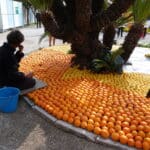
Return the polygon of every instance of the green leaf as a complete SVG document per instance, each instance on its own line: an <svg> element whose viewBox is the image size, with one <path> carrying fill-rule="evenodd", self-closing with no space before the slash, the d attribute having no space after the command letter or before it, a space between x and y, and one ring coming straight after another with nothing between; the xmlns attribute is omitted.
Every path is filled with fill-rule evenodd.
<svg viewBox="0 0 150 150"><path fill-rule="evenodd" d="M28 0L29 3L37 9L41 11L50 11L50 9L53 3L53 0Z"/></svg>
<svg viewBox="0 0 150 150"><path fill-rule="evenodd" d="M142 23L144 23L148 17L149 15L150 17L150 1L148 0L136 0L134 3L133 7L133 11L134 17L135 22Z"/></svg>
<svg viewBox="0 0 150 150"><path fill-rule="evenodd" d="M111 55L111 61L115 61L116 57L117 57L123 53L123 49L121 48L119 48L119 49L112 52Z"/></svg>

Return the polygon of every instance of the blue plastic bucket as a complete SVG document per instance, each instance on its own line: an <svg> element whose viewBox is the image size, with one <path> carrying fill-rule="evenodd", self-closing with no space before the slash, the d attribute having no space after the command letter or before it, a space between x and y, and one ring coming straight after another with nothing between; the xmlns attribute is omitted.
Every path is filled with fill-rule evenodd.
<svg viewBox="0 0 150 150"><path fill-rule="evenodd" d="M18 103L18 99L20 92L21 91L17 88L13 87L3 87L5 88L0 88L0 111L3 112L7 113L16 111Z"/></svg>

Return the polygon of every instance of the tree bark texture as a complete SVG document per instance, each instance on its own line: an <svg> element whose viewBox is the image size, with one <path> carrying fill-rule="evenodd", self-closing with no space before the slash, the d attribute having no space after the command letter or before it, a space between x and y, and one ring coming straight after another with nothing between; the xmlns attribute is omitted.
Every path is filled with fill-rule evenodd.
<svg viewBox="0 0 150 150"><path fill-rule="evenodd" d="M52 6L50 9L51 13L47 12L42 13L42 21L46 31L50 32L51 35L57 38L67 42L71 43L71 47L73 52L75 56L72 60L72 65L79 65L80 68L88 68L92 60L96 58L100 58L104 49L106 48L111 49L113 41L115 34L114 26L113 25L113 21L117 20L121 15L124 12L133 4L134 0L115 0L112 5L105 10L103 9L104 0L63 0L65 1L59 0L55 0ZM104 27L104 32L103 43L98 39L99 33L102 29ZM124 48L127 53L126 46L124 47Z"/></svg>
<svg viewBox="0 0 150 150"><path fill-rule="evenodd" d="M123 55L122 53L122 58L123 58L125 62L129 59L130 56L137 44L143 33L144 29L144 28L143 24L137 23L133 25L130 30L128 34L125 39L125 42L124 42L122 47L124 51Z"/></svg>
<svg viewBox="0 0 150 150"><path fill-rule="evenodd" d="M104 33L103 38L103 43L108 50L111 50L112 48L113 43L114 41L115 35L116 33L115 28L113 24L114 23L111 24L108 26L104 28L104 32L102 33Z"/></svg>
<svg viewBox="0 0 150 150"><path fill-rule="evenodd" d="M110 4L110 7L102 12L102 13L97 14L96 16L94 15L92 20L92 24L91 22L93 29L93 30L96 29L102 29L100 28L105 27L112 23L112 22L116 20L120 17L121 17L122 13L126 12L129 7L133 4L135 0L115 0L111 6Z"/></svg>

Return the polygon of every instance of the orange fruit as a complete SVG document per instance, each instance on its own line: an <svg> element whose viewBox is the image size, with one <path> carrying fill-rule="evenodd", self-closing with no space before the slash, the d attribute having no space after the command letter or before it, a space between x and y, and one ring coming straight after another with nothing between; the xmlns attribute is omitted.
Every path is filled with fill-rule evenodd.
<svg viewBox="0 0 150 150"><path fill-rule="evenodd" d="M81 127L85 129L86 127L87 129L87 122L86 121L82 121L81 123Z"/></svg>
<svg viewBox="0 0 150 150"><path fill-rule="evenodd" d="M92 115L89 116L89 118L94 120L96 116L92 114Z"/></svg>
<svg viewBox="0 0 150 150"><path fill-rule="evenodd" d="M93 119L89 119L88 122L90 124L94 124L94 123Z"/></svg>
<svg viewBox="0 0 150 150"><path fill-rule="evenodd" d="M145 138L146 134L145 135L144 131L139 131L138 134L140 136L144 138Z"/></svg>
<svg viewBox="0 0 150 150"><path fill-rule="evenodd" d="M102 120L98 117L95 117L94 120L96 122L100 122Z"/></svg>
<svg viewBox="0 0 150 150"><path fill-rule="evenodd" d="M108 131L109 130L103 129L102 129L100 133L100 135L104 138L108 138L110 135Z"/></svg>
<svg viewBox="0 0 150 150"><path fill-rule="evenodd" d="M94 122L94 126L96 127L100 127L100 123L98 122Z"/></svg>
<svg viewBox="0 0 150 150"><path fill-rule="evenodd" d="M129 127L129 123L125 121L123 122L122 122L121 126L124 127Z"/></svg>
<svg viewBox="0 0 150 150"><path fill-rule="evenodd" d="M148 137L147 137L143 139L145 140L143 141L147 141L150 145L150 138Z"/></svg>
<svg viewBox="0 0 150 150"><path fill-rule="evenodd" d="M140 125L136 128L140 131L144 131L144 126L142 125Z"/></svg>
<svg viewBox="0 0 150 150"><path fill-rule="evenodd" d="M112 122L108 122L107 125L109 128L113 128L114 127L114 123Z"/></svg>
<svg viewBox="0 0 150 150"><path fill-rule="evenodd" d="M103 126L102 129L108 130L108 127L107 126Z"/></svg>
<svg viewBox="0 0 150 150"><path fill-rule="evenodd" d="M144 141L143 144L143 149L146 150L150 150L150 143L146 141Z"/></svg>
<svg viewBox="0 0 150 150"><path fill-rule="evenodd" d="M149 138L150 138L150 132L148 132L147 134L146 132L146 137Z"/></svg>
<svg viewBox="0 0 150 150"><path fill-rule="evenodd" d="M75 117L75 113L71 112L69 115L69 116L74 117Z"/></svg>
<svg viewBox="0 0 150 150"><path fill-rule="evenodd" d="M102 120L106 120L107 121L108 120L108 116L104 116L103 115Z"/></svg>
<svg viewBox="0 0 150 150"><path fill-rule="evenodd" d="M144 127L144 131L150 133L150 126L149 125L145 125Z"/></svg>
<svg viewBox="0 0 150 150"><path fill-rule="evenodd" d="M141 149L143 145L141 141L140 140L136 140L135 143L135 147L140 149L140 147Z"/></svg>
<svg viewBox="0 0 150 150"><path fill-rule="evenodd" d="M116 125L115 128L116 131L120 131L121 130L121 126L120 125Z"/></svg>
<svg viewBox="0 0 150 150"><path fill-rule="evenodd" d="M83 121L87 121L88 119L88 117L86 116L81 116L81 120Z"/></svg>
<svg viewBox="0 0 150 150"><path fill-rule="evenodd" d="M115 132L111 134L111 137L114 141L118 141L120 137L119 133Z"/></svg>
<svg viewBox="0 0 150 150"><path fill-rule="evenodd" d="M69 117L68 120L68 122L72 124L74 121L75 120L71 117Z"/></svg>
<svg viewBox="0 0 150 150"><path fill-rule="evenodd" d="M109 128L109 133L111 134L115 132L115 129L113 128Z"/></svg>
<svg viewBox="0 0 150 150"><path fill-rule="evenodd" d="M132 133L128 133L125 135L129 138L133 138L133 137Z"/></svg>
<svg viewBox="0 0 150 150"><path fill-rule="evenodd" d="M118 132L120 136L123 135L125 135L124 131L121 130Z"/></svg>
<svg viewBox="0 0 150 150"><path fill-rule="evenodd" d="M127 144L128 140L127 136L125 135L121 135L120 138L120 143L125 144Z"/></svg>
<svg viewBox="0 0 150 150"><path fill-rule="evenodd" d="M133 129L132 134L134 137L137 136L138 133L135 129L134 131Z"/></svg>
<svg viewBox="0 0 150 150"><path fill-rule="evenodd" d="M136 137L135 135L135 140L140 141L144 140L142 139L144 138L138 135Z"/></svg>
<svg viewBox="0 0 150 150"><path fill-rule="evenodd" d="M134 146L135 144L135 143L134 139L130 138L128 140L128 145L130 146Z"/></svg>
<svg viewBox="0 0 150 150"><path fill-rule="evenodd" d="M102 120L100 123L100 125L101 127L106 126L107 122L108 121Z"/></svg>
<svg viewBox="0 0 150 150"><path fill-rule="evenodd" d="M147 124L147 122L143 121L141 121L140 124L144 126L148 125Z"/></svg>
<svg viewBox="0 0 150 150"><path fill-rule="evenodd" d="M80 116L75 116L74 119L76 120L80 120Z"/></svg>
<svg viewBox="0 0 150 150"><path fill-rule="evenodd" d="M136 125L132 124L130 127L131 132L132 131L137 129Z"/></svg>
<svg viewBox="0 0 150 150"><path fill-rule="evenodd" d="M59 111L57 114L57 118L60 119L62 119L63 115L63 111Z"/></svg>
<svg viewBox="0 0 150 150"><path fill-rule="evenodd" d="M120 116L118 116L117 119L118 120L122 122L123 120L124 122L124 117Z"/></svg>
<svg viewBox="0 0 150 150"><path fill-rule="evenodd" d="M63 119L65 121L67 121L69 117L69 115L67 114L63 114L62 120Z"/></svg>
<svg viewBox="0 0 150 150"><path fill-rule="evenodd" d="M115 118L114 117L110 117L109 120L111 122L115 122Z"/></svg>
<svg viewBox="0 0 150 150"><path fill-rule="evenodd" d="M123 130L125 134L130 133L130 128L126 127L124 127Z"/></svg>
<svg viewBox="0 0 150 150"><path fill-rule="evenodd" d="M128 117L124 119L126 122L130 122L132 120Z"/></svg>
<svg viewBox="0 0 150 150"><path fill-rule="evenodd" d="M138 125L138 121L134 120L133 121L132 119L131 124Z"/></svg>
<svg viewBox="0 0 150 150"><path fill-rule="evenodd" d="M94 129L94 133L98 135L100 134L101 130L99 127L95 127Z"/></svg>
<svg viewBox="0 0 150 150"><path fill-rule="evenodd" d="M80 127L81 123L79 119L75 119L74 124L75 126Z"/></svg>
<svg viewBox="0 0 150 150"><path fill-rule="evenodd" d="M94 125L92 123L88 123L87 126L87 130L89 131L93 131L94 129Z"/></svg>

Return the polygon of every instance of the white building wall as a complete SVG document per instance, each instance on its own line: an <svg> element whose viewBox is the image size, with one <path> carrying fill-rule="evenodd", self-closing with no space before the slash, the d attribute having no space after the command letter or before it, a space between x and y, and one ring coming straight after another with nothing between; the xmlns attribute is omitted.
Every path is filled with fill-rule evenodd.
<svg viewBox="0 0 150 150"><path fill-rule="evenodd" d="M0 14L1 16L0 31L7 30L5 29L12 28L14 26L13 17L13 8L12 10L13 5L12 0L0 0L0 10L1 10Z"/></svg>
<svg viewBox="0 0 150 150"><path fill-rule="evenodd" d="M12 0L0 0L0 32L2 32L8 29L17 27L22 26L24 25L23 16L23 10L22 6L23 7L21 2L14 1Z"/></svg>
<svg viewBox="0 0 150 150"><path fill-rule="evenodd" d="M14 27L17 27L25 25L23 23L23 12L22 3L21 2L13 1L13 9L14 23Z"/></svg>

